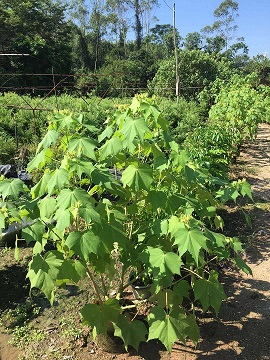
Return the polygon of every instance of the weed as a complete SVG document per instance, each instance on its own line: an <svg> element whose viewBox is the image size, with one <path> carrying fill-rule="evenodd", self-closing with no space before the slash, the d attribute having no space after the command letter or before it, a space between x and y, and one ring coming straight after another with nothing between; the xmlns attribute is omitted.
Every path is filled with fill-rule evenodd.
<svg viewBox="0 0 270 360"><path fill-rule="evenodd" d="M37 344L42 340L44 339L45 335L41 330L39 330L35 329L28 325L24 325L26 326L16 326L13 330L12 336L12 340L9 341L9 345L10 344L19 348L22 349L26 348L30 343L34 343Z"/></svg>

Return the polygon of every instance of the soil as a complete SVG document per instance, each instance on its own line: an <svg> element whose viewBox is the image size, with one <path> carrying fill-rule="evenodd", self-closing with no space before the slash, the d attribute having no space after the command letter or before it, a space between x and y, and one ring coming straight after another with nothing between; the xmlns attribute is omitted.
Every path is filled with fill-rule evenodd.
<svg viewBox="0 0 270 360"><path fill-rule="evenodd" d="M227 360L270 360L270 215L270 125L260 124L256 141L246 143L241 150L240 156L231 170L231 179L246 178L252 186L254 202L243 202L242 208L252 219L252 228L245 222L243 212L233 204L227 207L222 214L225 219L225 233L229 236L238 236L245 245L245 258L254 276L247 275L225 265L221 270L222 281L228 297L221 307L218 317L209 312L199 317L201 338L196 350L190 342L184 345L177 341L171 354L167 353L158 341L152 341L141 346L138 353L124 351L121 344L113 344L114 348L104 348L102 339L97 343L91 339L88 329L81 324L77 312L88 299L89 295L82 289L70 285L56 297L57 306L50 308L46 300L37 296L29 299L29 286L25 278L27 261L30 251L22 247L19 262L14 261L14 249L0 248L0 311L1 317L0 330L0 360L60 359L97 360L115 359L122 360L156 359L187 360L214 359ZM20 304L30 303L28 310L22 307L24 312L37 310L38 316L28 316L20 324L22 331L15 336L11 329L17 329L12 321L17 310L17 322ZM10 345L10 341L21 348Z"/></svg>

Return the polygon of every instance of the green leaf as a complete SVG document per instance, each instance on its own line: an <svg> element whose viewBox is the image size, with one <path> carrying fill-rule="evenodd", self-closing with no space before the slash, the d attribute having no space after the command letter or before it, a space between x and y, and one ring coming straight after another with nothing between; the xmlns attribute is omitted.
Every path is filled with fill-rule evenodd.
<svg viewBox="0 0 270 360"><path fill-rule="evenodd" d="M96 208L89 203L85 205L87 206L80 206L79 210L79 214L85 221L88 224L92 222L98 223L99 224L101 223L101 219L100 214L94 209Z"/></svg>
<svg viewBox="0 0 270 360"><path fill-rule="evenodd" d="M145 133L150 132L150 131L144 119L142 118L130 118L130 117L125 119L125 122L121 130L121 132L124 136L128 147L133 143L133 141L136 137L140 139L141 142L143 142Z"/></svg>
<svg viewBox="0 0 270 360"><path fill-rule="evenodd" d="M3 200L10 197L16 199L18 199L20 194L23 193L24 193L24 186L25 186L22 180L18 179L16 179L10 180L6 179L0 182L0 195L2 196Z"/></svg>
<svg viewBox="0 0 270 360"><path fill-rule="evenodd" d="M208 251L207 243L207 239L200 230L191 228L192 229L187 229L187 228L183 226L183 227L177 230L174 234L175 242L173 243L178 245L179 256L181 256L187 251L190 253L198 265L198 263L199 253L202 247L203 248Z"/></svg>
<svg viewBox="0 0 270 360"><path fill-rule="evenodd" d="M183 299L184 297L188 299L189 299L189 292L191 289L191 287L187 280L181 280L176 285L175 284L173 288L173 292L177 297L180 305L181 303L182 305Z"/></svg>
<svg viewBox="0 0 270 360"><path fill-rule="evenodd" d="M81 261L77 260L73 260L73 265L76 271L80 277L82 279L86 277L86 275L87 271L85 266Z"/></svg>
<svg viewBox="0 0 270 360"><path fill-rule="evenodd" d="M105 142L100 149L100 159L103 160L110 156L114 156L118 154L118 152L122 150L123 146L122 147L122 142L120 139L120 138L115 136Z"/></svg>
<svg viewBox="0 0 270 360"><path fill-rule="evenodd" d="M147 118L152 115L155 120L156 123L158 119L161 114L160 110L155 106L149 104L143 103L141 105L141 109L144 110L145 110L145 114L146 118Z"/></svg>
<svg viewBox="0 0 270 360"><path fill-rule="evenodd" d="M46 150L51 145L53 144L54 145L56 144L59 134L57 131L53 130L48 130L48 131L42 140L39 144L37 148L36 153L38 153L42 147Z"/></svg>
<svg viewBox="0 0 270 360"><path fill-rule="evenodd" d="M1 211L0 214L0 237L2 234L2 229L5 229L5 216Z"/></svg>
<svg viewBox="0 0 270 360"><path fill-rule="evenodd" d="M52 305L54 300L54 284L56 279L59 272L59 269L64 261L63 256L60 252L56 251L51 251L46 254L44 258L39 254L36 254L33 258L29 265L29 269L27 275L31 283L31 288L35 287L39 289L43 292Z"/></svg>
<svg viewBox="0 0 270 360"><path fill-rule="evenodd" d="M97 147L97 142L94 140L90 138L84 137L81 137L77 138L72 138L69 143L68 148L69 151L72 151L76 153L76 156L80 157L82 155L86 156L91 159L96 160L95 151L93 150Z"/></svg>
<svg viewBox="0 0 270 360"><path fill-rule="evenodd" d="M83 232L75 231L69 234L69 235L66 240L66 245L76 254L86 261L88 261L89 257L91 253L98 255L101 244L100 238L93 233L91 230Z"/></svg>
<svg viewBox="0 0 270 360"><path fill-rule="evenodd" d="M114 243L118 243L118 244L121 248L125 250L128 242L126 233L124 231L122 222L117 222L111 215L110 223L104 222L102 222L101 231L100 229L99 235L101 240L104 245L108 250L108 251L112 251L114 248Z"/></svg>
<svg viewBox="0 0 270 360"><path fill-rule="evenodd" d="M208 280L204 279L195 280L194 287L195 300L200 300L205 312L211 305L215 310L217 314L221 305L222 301L226 299L226 296L224 292L222 284L219 283L218 278L218 274L215 270L211 270Z"/></svg>
<svg viewBox="0 0 270 360"><path fill-rule="evenodd" d="M57 221L56 226L57 229L61 231L63 231L68 227L70 226L71 222L71 215L69 209L67 209L59 208L55 213L54 219Z"/></svg>
<svg viewBox="0 0 270 360"><path fill-rule="evenodd" d="M185 329L185 332L188 338L193 341L194 345L197 346L200 336L199 327L194 316L194 315L191 314L187 316L186 321L189 326Z"/></svg>
<svg viewBox="0 0 270 360"><path fill-rule="evenodd" d="M47 196L40 200L38 207L40 212L40 216L41 220L45 221L50 221L54 213L56 205L56 201L55 198L48 196Z"/></svg>
<svg viewBox="0 0 270 360"><path fill-rule="evenodd" d="M122 180L124 187L129 186L132 191L136 192L142 190L149 190L152 183L153 182L152 171L151 167L147 165L140 165L136 166L134 165L130 165L123 171L122 176Z"/></svg>
<svg viewBox="0 0 270 360"><path fill-rule="evenodd" d="M56 200L57 200L57 206L63 210L67 209L79 203L80 204L86 204L91 203L91 199L89 195L85 190L77 188L73 190L69 189L65 189L61 190Z"/></svg>
<svg viewBox="0 0 270 360"><path fill-rule="evenodd" d="M76 121L76 120L71 117L73 116L70 115L56 114L53 120L56 122L59 122L59 130L60 130L66 127L68 130L70 129L72 124L77 122Z"/></svg>
<svg viewBox="0 0 270 360"><path fill-rule="evenodd" d="M174 305L174 298L175 300L174 292L171 290L166 288L162 288L158 293L151 296L151 302L155 303L155 301L158 305L158 306L162 308L171 307Z"/></svg>
<svg viewBox="0 0 270 360"><path fill-rule="evenodd" d="M232 200L236 201L237 197L241 196L240 195L238 191L233 187L228 187L221 189L216 193L216 197L218 197L222 203L226 203L227 201L232 199Z"/></svg>
<svg viewBox="0 0 270 360"><path fill-rule="evenodd" d="M90 177L94 169L95 169L92 163L91 162L78 159L73 160L70 163L70 172L71 172L75 173L81 180L82 174L85 174Z"/></svg>
<svg viewBox="0 0 270 360"><path fill-rule="evenodd" d="M240 255L236 255L234 260L236 265L237 265L239 269L240 269L244 272L249 275L252 275L252 270L246 263L242 258Z"/></svg>
<svg viewBox="0 0 270 360"><path fill-rule="evenodd" d="M105 189L109 191L113 194L119 195L123 195L123 190L121 185L119 181L118 181L111 175L107 169L103 169L97 168L92 172L91 177L92 175L92 181L95 185L99 185L102 189Z"/></svg>
<svg viewBox="0 0 270 360"><path fill-rule="evenodd" d="M51 178L48 182L47 185L49 195L50 195L54 192L54 188L55 189L59 191L63 188L63 186L69 183L69 175L68 171L62 168L59 168L54 171Z"/></svg>
<svg viewBox="0 0 270 360"><path fill-rule="evenodd" d="M225 248L225 247L227 243L226 238L223 234L219 233L216 233L211 231L207 229L205 229L205 234L210 241L215 245L221 248Z"/></svg>
<svg viewBox="0 0 270 360"><path fill-rule="evenodd" d="M129 345L136 349L138 352L138 348L141 341L145 342L146 338L147 331L146 327L142 321L136 320L130 322L122 315L121 314L118 318L116 323L114 323L115 330L114 335L119 337L124 341L125 349L127 350Z"/></svg>
<svg viewBox="0 0 270 360"><path fill-rule="evenodd" d="M52 174L47 172L48 173L44 173L44 174L37 184L33 187L31 189L31 193L33 198L41 197L42 196L46 193L47 193L47 186L49 181L50 181Z"/></svg>
<svg viewBox="0 0 270 360"><path fill-rule="evenodd" d="M149 332L148 341L152 339L159 339L163 343L166 348L168 352L171 352L174 342L179 339L185 342L185 329L189 326L186 322L186 316L177 310L172 310L168 315L163 308L157 306L152 308L150 313L148 317L149 328Z"/></svg>
<svg viewBox="0 0 270 360"><path fill-rule="evenodd" d="M80 312L83 318L83 320L93 328L95 328L94 335L104 333L102 334L107 334L107 327L110 322L117 322L117 319L121 311L121 308L118 301L115 299L108 299L107 301L99 305L95 304L86 304Z"/></svg>
<svg viewBox="0 0 270 360"><path fill-rule="evenodd" d="M99 144L100 143L106 138L111 138L112 134L113 136L114 131L112 127L111 126L107 126L103 131L98 137Z"/></svg>
<svg viewBox="0 0 270 360"><path fill-rule="evenodd" d="M172 252L168 252L166 253L162 250L158 248L147 247L147 251L149 254L149 262L151 266L153 272L153 276L158 278L166 276L170 276L176 274L180 274L180 267L182 264L180 257L176 254Z"/></svg>
<svg viewBox="0 0 270 360"><path fill-rule="evenodd" d="M167 208L166 207L167 200L167 196L165 192L161 191L150 191L147 198L148 202L152 205L152 210L155 211L160 208L163 209Z"/></svg>
<svg viewBox="0 0 270 360"><path fill-rule="evenodd" d="M65 259L62 263L60 269L59 267L59 272L57 276L57 280L61 280L65 282L69 282L70 280L76 283L82 278L81 274L79 273L73 260L67 259Z"/></svg>
<svg viewBox="0 0 270 360"><path fill-rule="evenodd" d="M243 180L240 186L240 192L242 196L248 195L247 196L252 200L253 200L251 186L246 180Z"/></svg>
<svg viewBox="0 0 270 360"><path fill-rule="evenodd" d="M23 228L22 232L22 236L28 244L33 241L36 242L42 243L43 236L45 232L45 226L41 221L37 221L30 226Z"/></svg>
<svg viewBox="0 0 270 360"><path fill-rule="evenodd" d="M48 149L44 149L40 152L29 162L27 167L27 171L30 172L34 169L42 169L47 163L51 162L53 155L53 153L51 149L49 147Z"/></svg>

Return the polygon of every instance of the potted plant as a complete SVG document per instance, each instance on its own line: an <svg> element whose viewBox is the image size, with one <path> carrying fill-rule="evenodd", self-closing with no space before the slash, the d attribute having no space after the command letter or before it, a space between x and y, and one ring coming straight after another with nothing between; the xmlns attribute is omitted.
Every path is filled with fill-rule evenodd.
<svg viewBox="0 0 270 360"><path fill-rule="evenodd" d="M135 270L137 271L132 270L129 276L129 282L131 286L134 296L136 300L144 300L148 299L151 295L151 288L153 284L153 280L151 276L148 272L143 265L141 265Z"/></svg>

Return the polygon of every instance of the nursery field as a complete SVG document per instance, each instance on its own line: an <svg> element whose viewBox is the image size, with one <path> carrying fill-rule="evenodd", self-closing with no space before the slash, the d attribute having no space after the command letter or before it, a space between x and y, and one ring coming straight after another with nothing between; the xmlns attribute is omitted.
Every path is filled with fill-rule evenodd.
<svg viewBox="0 0 270 360"><path fill-rule="evenodd" d="M226 329L228 320L233 322L233 329L244 329L246 319L257 317L246 310L240 319L227 320L223 312L236 316L237 302L241 301L241 309L251 302L246 299L236 300L235 294L247 294L256 300L260 295L257 291L246 292L246 284L257 271L249 260L249 250L268 234L268 229L258 229L258 222L269 217L269 168L267 164L269 153L269 89L262 85L256 85L256 78L252 75L243 79L237 75L221 88L217 96L203 91L197 101L182 98L177 101L139 93L131 99L103 99L90 95L79 99L66 94L42 100L38 98L7 93L0 97L2 150L1 163L11 165L1 167L0 188L1 276L3 285L1 295L2 359L6 351L11 358L7 337L20 350L22 359L75 359L119 357L177 358L183 353L187 359L216 355L224 351L226 355L243 354L243 359L248 358L239 340L223 337L215 327ZM260 336L260 348L264 357L267 340ZM212 339L211 349L203 346Z"/></svg>
<svg viewBox="0 0 270 360"><path fill-rule="evenodd" d="M73 0L67 8L65 0L2 0L1 17L0 86L0 360L40 360L171 359L270 360L269 342L270 202L270 61L267 53L249 57L249 47L244 38L237 35L238 1L224 0L214 11L214 22L183 37L173 24L155 24L158 0L89 1Z"/></svg>
<svg viewBox="0 0 270 360"><path fill-rule="evenodd" d="M260 124L256 140L244 142L236 164L230 167L230 180L246 178L252 187L254 201L244 199L240 199L242 209L251 217L252 228L245 222L243 213L233 201L220 209L225 224L223 233L230 237L239 237L243 244L244 257L254 276L235 270L235 265L229 261L220 262L217 269L221 276L220 281L223 285L228 298L222 303L217 319L214 314L210 308L203 314L200 308L195 309L200 327L200 339L196 348L188 341L185 347L176 341L170 354L166 350L156 339L139 346L138 353L130 347L127 353L121 342L108 343L101 336L94 340L89 331L89 327L82 324L78 314L78 308L82 308L92 297L89 287L89 280L80 280L79 286L67 284L66 288L57 292L55 296L55 306L51 308L48 300L35 291L29 298L29 282L25 281L26 265L31 257L31 251L24 247L20 248L19 260L14 260L14 248L3 247L0 254L1 314L0 360L35 359L183 359L189 360L202 359L218 359L232 360L236 358L252 360L270 359L269 352L269 301L270 263L269 252L270 230L269 226L270 210L270 125ZM142 301L138 311L147 312L149 308L147 301ZM130 288L126 288L126 297L134 301Z"/></svg>

